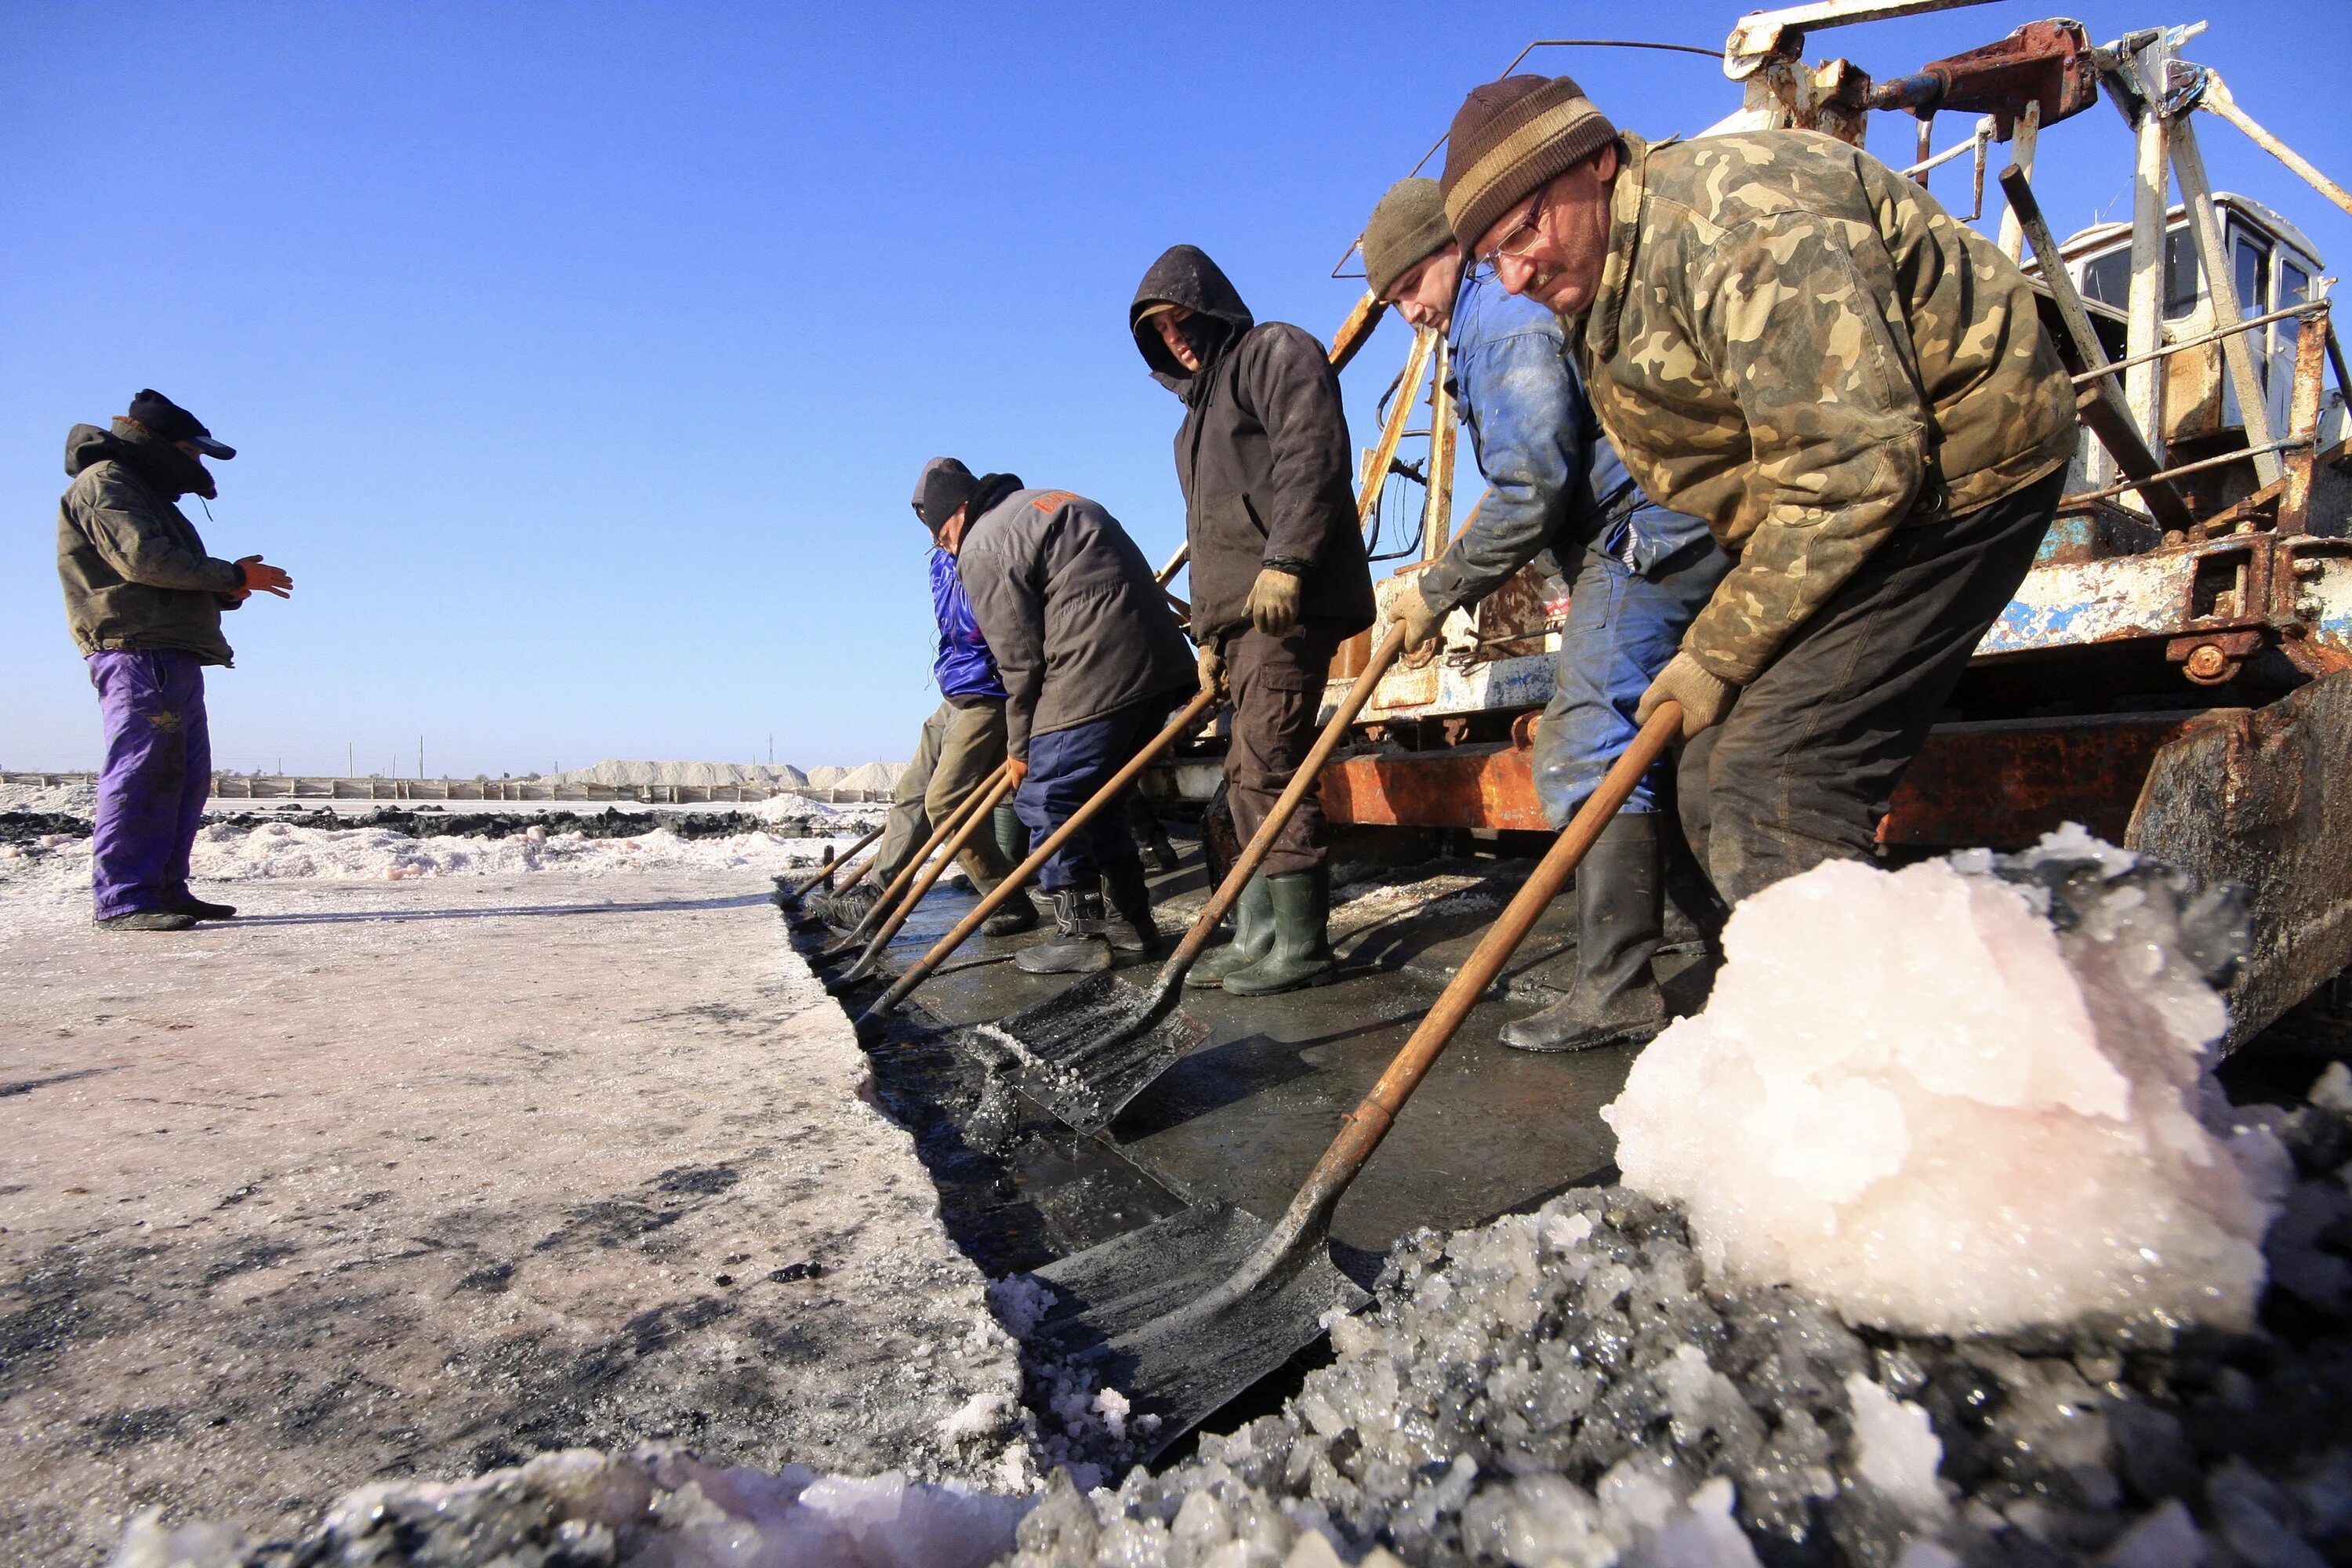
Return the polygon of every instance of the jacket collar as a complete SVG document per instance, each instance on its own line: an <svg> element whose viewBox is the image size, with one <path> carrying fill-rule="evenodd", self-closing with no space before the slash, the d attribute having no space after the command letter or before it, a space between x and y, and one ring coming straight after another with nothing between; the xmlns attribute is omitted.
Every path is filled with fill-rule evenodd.
<svg viewBox="0 0 2352 1568"><path fill-rule="evenodd" d="M1612 191L1610 241L1600 284L1582 322L1582 339L1595 360L1608 358L1615 350L1626 292L1630 284L1633 254L1638 245L1641 216L1646 195L1647 163L1654 145L1634 133L1619 133L1621 165Z"/></svg>

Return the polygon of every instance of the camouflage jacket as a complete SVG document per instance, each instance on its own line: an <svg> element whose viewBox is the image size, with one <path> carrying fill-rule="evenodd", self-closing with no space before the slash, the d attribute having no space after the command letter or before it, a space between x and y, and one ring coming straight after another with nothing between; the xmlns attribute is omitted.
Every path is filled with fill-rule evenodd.
<svg viewBox="0 0 2352 1568"><path fill-rule="evenodd" d="M1767 131L1654 146L1623 135L1604 272L1577 343L1591 398L1622 458L1656 504L1702 518L1738 563L1685 636L1684 648L1718 677L1744 685L1906 517L1919 527L2003 498L2064 464L2075 446L2074 398L2021 272L1990 242L1948 215L1923 188L1857 149L1819 133Z"/></svg>

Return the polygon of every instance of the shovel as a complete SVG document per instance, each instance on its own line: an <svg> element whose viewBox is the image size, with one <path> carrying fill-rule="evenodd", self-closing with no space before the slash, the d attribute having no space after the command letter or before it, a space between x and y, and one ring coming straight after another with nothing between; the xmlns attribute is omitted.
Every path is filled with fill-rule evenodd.
<svg viewBox="0 0 2352 1568"><path fill-rule="evenodd" d="M1017 1085L1075 1131L1089 1135L1108 1125L1136 1095L1205 1037L1206 1027L1178 1006L1184 978L1348 731L1384 674L1402 650L1402 626L1392 622L1289 783L1146 992L1107 972L1091 975L1056 995L979 1031L1008 1047L1018 1064Z"/></svg>
<svg viewBox="0 0 2352 1568"><path fill-rule="evenodd" d="M878 962L880 954L926 894L980 829L992 826L991 818L997 804L1013 791L1013 782L1009 767L1001 767L987 787L975 790L961 809L950 815L950 821L961 820L961 826L939 858L926 868L906 897L867 942L856 961L828 987L836 991L867 976Z"/></svg>
<svg viewBox="0 0 2352 1568"><path fill-rule="evenodd" d="M934 850L966 820L972 808L1006 771L1003 763L934 828L924 843L853 930L819 950L819 958L833 958L862 945L898 904L902 893L919 874ZM919 891L908 903L920 900Z"/></svg>
<svg viewBox="0 0 2352 1568"><path fill-rule="evenodd" d="M828 856L816 870L797 880L788 884L785 879L777 879L776 902L785 910L797 908L801 899L817 885L831 877L851 858L880 837L887 824L876 827L856 841L838 857ZM870 867L870 863L859 872L860 879Z"/></svg>
<svg viewBox="0 0 2352 1568"><path fill-rule="evenodd" d="M1537 866L1327 1150L1282 1218L1272 1226L1229 1205L1201 1205L1036 1271L1058 1298L1040 1329L1071 1357L1092 1365L1104 1383L1127 1394L1135 1415L1158 1417L1146 1442L1146 1460L1319 1336L1332 1310L1352 1310L1369 1299L1332 1264L1326 1243L1337 1205L1460 1025L1681 725L1681 705L1670 700L1661 704Z"/></svg>
<svg viewBox="0 0 2352 1568"><path fill-rule="evenodd" d="M1115 799L1154 761L1206 717L1215 700L1212 693L1201 691L1139 752L1008 875L860 1016L856 1026L862 1036L896 1010L897 1005L1009 900L1021 892L1051 856Z"/></svg>

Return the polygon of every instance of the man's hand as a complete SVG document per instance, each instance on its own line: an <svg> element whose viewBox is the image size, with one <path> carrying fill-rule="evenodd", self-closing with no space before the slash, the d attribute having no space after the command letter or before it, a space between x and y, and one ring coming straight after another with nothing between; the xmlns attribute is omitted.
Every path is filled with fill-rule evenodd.
<svg viewBox="0 0 2352 1568"><path fill-rule="evenodd" d="M1687 652L1677 652L1643 694L1636 707L1636 719L1645 723L1659 704L1671 698L1682 706L1682 734L1686 741L1722 721L1736 699L1738 689L1706 669Z"/></svg>
<svg viewBox="0 0 2352 1568"><path fill-rule="evenodd" d="M1389 616L1401 626L1403 634L1401 652L1410 652L1430 640L1439 630L1447 612L1431 605L1416 582L1407 584L1392 596L1389 607Z"/></svg>
<svg viewBox="0 0 2352 1568"><path fill-rule="evenodd" d="M291 576L278 567L266 563L259 554L238 559L235 563L241 571L243 591L247 594L257 591L269 593L282 598L289 598L293 585Z"/></svg>
<svg viewBox="0 0 2352 1568"><path fill-rule="evenodd" d="M1200 691L1214 700L1223 695L1226 680L1226 664L1214 644L1204 644L1199 648L1196 663Z"/></svg>
<svg viewBox="0 0 2352 1568"><path fill-rule="evenodd" d="M1017 790L1024 782L1029 771L1029 764L1025 759L1008 759L1006 766L1013 789Z"/></svg>
<svg viewBox="0 0 2352 1568"><path fill-rule="evenodd" d="M1281 636L1291 630L1298 622L1302 584L1298 574L1268 566L1258 573L1247 597L1246 609L1251 621L1257 630L1270 636Z"/></svg>

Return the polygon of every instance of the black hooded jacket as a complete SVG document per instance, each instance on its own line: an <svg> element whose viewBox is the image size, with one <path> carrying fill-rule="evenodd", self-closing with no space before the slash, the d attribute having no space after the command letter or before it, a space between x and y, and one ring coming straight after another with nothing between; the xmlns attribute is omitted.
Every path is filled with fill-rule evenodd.
<svg viewBox="0 0 2352 1568"><path fill-rule="evenodd" d="M197 531L173 502L184 493L213 494L211 478L195 460L135 426L119 420L112 430L78 424L68 432L64 467L73 481L62 498L58 516L58 567L71 634L84 655L109 650L179 650L194 654L203 663L227 665L233 655L220 630L221 611L237 607L243 577L236 563L208 555Z"/></svg>
<svg viewBox="0 0 2352 1568"><path fill-rule="evenodd" d="M1357 521L1348 433L1338 379L1321 343L1307 331L1285 322L1256 323L1225 274L1198 247L1181 244L1165 252L1146 273L1130 310L1130 331L1155 378L1184 399L1188 412L1175 441L1176 469L1187 501L1192 625L1195 637L1212 641L1247 625L1246 595L1262 566L1296 570L1302 576L1302 616L1344 637L1370 626L1376 614L1370 576ZM1145 310L1160 301L1186 306L1205 319L1203 369L1196 376L1177 364Z"/></svg>

